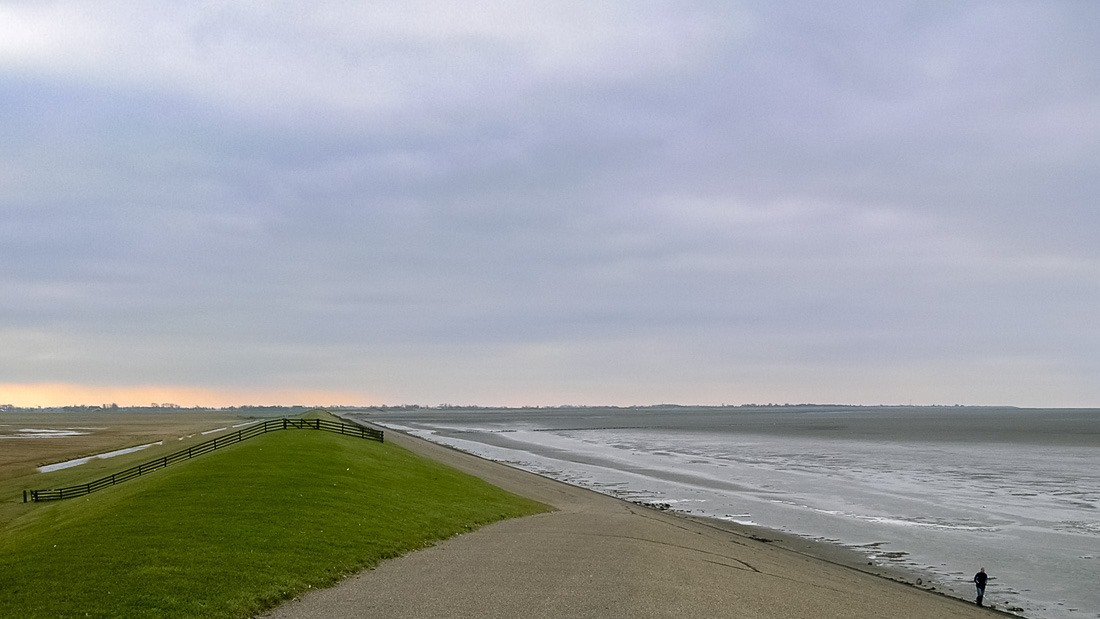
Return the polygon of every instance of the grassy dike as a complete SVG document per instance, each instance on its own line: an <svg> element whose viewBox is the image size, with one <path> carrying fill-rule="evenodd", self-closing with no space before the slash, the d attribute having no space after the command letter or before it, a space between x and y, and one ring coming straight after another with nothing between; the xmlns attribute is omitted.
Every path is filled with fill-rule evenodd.
<svg viewBox="0 0 1100 619"><path fill-rule="evenodd" d="M21 516L0 525L0 617L49 618L71 617L246 618L311 588L328 586L345 576L382 561L493 521L545 511L545 506L505 492L472 477L421 458L397 446L308 430L285 430L260 437L82 498L27 506Z"/></svg>

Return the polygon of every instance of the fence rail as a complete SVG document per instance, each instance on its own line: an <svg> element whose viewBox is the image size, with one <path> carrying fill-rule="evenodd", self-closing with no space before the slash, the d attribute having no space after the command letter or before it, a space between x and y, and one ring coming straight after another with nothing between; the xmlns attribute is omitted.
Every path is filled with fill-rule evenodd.
<svg viewBox="0 0 1100 619"><path fill-rule="evenodd" d="M185 460L270 432L291 429L309 429L329 432L383 442L385 434L380 430L354 424L318 419L293 419L284 418L268 420L212 439L165 456L148 461L127 469L84 484L55 489L27 490L23 491L23 501L51 501L78 497L120 483Z"/></svg>

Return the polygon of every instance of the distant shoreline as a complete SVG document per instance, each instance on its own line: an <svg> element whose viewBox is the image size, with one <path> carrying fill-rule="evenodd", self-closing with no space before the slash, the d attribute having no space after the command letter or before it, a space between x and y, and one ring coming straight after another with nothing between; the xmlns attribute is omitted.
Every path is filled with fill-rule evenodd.
<svg viewBox="0 0 1100 619"><path fill-rule="evenodd" d="M527 492L525 486L513 483L500 483L502 478L491 472L495 469L536 476L555 484L563 484L581 493L592 493L614 501L635 505L710 529L772 547L791 555L857 572L885 583L896 583L924 594L934 594L932 598L945 598L957 603L972 604L972 602L929 584L929 575L916 570L870 562L867 557L856 550L837 543L809 538L760 526L740 523L729 520L686 513L672 509L660 510L643 503L636 503L601 492L514 467L508 464L491 460L445 445L407 434L399 430L383 426L392 441L399 441L402 445L423 455L480 477L488 482L529 498L545 501L546 497L537 493ZM995 611L1007 616L1020 616L986 607L978 612ZM471 467L470 461L478 463Z"/></svg>

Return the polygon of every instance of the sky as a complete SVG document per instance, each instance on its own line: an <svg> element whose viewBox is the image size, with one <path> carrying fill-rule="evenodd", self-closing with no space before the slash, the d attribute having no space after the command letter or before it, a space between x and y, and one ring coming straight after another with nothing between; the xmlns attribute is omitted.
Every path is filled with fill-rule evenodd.
<svg viewBox="0 0 1100 619"><path fill-rule="evenodd" d="M171 403L210 406L254 404L593 405L796 403L1100 406L1100 2L1072 1L697 2L589 1L214 2L0 0L0 402L22 405Z"/></svg>

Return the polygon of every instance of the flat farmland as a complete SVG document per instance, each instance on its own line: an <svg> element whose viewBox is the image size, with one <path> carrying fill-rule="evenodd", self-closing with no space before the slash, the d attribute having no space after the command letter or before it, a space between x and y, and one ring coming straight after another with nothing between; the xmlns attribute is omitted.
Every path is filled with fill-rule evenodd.
<svg viewBox="0 0 1100 619"><path fill-rule="evenodd" d="M174 411L103 411L84 412L22 412L0 413L0 480L32 473L40 466L144 444L164 441L166 445L182 442L190 435L272 416L258 417L245 411Z"/></svg>
<svg viewBox="0 0 1100 619"><path fill-rule="evenodd" d="M62 411L60 410L0 412L0 525L8 519L17 503L22 503L22 490L51 488L83 483L156 457L217 436L221 427L227 432L237 426L269 418L301 414L301 409L267 410L244 409L226 410L156 409L123 409L119 410ZM94 458L83 464L47 473L38 473L38 467L152 443L161 443L140 451L109 458Z"/></svg>

